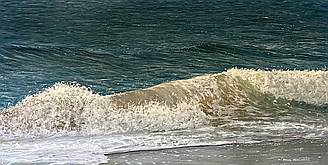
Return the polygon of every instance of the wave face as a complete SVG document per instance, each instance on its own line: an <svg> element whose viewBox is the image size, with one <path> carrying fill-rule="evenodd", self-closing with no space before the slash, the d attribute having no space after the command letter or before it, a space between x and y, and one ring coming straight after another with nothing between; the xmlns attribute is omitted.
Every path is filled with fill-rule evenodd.
<svg viewBox="0 0 328 165"><path fill-rule="evenodd" d="M209 125L234 129L236 125L231 123L247 121L259 121L268 122L272 121L289 122L303 120L308 123L318 123L322 125L327 125L326 119L317 114L324 114L325 106L328 102L328 72L324 71L260 71L244 69L231 69L226 72L195 77L190 79L169 82L145 89L105 96L97 95L87 88L74 84L66 84L58 83L37 94L29 96L15 106L5 109L0 115L1 134L18 135L45 135L61 133L76 134L107 134L127 132L153 132L171 130L197 128L205 125ZM317 110L314 116L306 112L307 109Z"/></svg>

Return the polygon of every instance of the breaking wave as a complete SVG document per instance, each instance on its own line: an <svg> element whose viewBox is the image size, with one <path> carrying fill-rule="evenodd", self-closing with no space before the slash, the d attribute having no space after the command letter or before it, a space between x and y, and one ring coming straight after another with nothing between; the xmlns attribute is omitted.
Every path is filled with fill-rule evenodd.
<svg viewBox="0 0 328 165"><path fill-rule="evenodd" d="M285 119L293 113L298 114L297 109L300 105L309 107L320 107L328 103L328 71L266 71L246 69L231 69L223 73L204 75L185 80L181 80L160 84L156 86L140 90L105 96L97 95L87 88L76 84L68 84L58 83L37 94L29 96L13 107L9 107L0 113L0 134L18 135L16 134L45 135L60 133L95 134L108 134L115 133L148 131L152 132L181 129L197 128L206 125L220 125L235 120L256 120Z"/></svg>

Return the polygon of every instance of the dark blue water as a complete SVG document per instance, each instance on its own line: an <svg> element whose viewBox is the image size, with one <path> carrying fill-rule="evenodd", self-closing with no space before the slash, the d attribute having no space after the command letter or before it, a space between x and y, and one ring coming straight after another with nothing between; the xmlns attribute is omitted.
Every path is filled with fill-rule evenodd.
<svg viewBox="0 0 328 165"><path fill-rule="evenodd" d="M211 0L197 1L160 0L156 1L64 1L44 1L40 0L18 1L1 1L0 14L0 63L0 84L1 90L0 103L1 107L13 105L27 95L34 93L57 82L76 82L90 87L94 90L103 94L120 92L147 87L167 81L188 78L206 73L220 72L233 67L270 69L318 69L325 68L327 63L328 41L328 1L245 1L215 1Z"/></svg>
<svg viewBox="0 0 328 165"><path fill-rule="evenodd" d="M0 112L0 164L31 163L48 164L52 163L93 164L104 162L113 163L131 164L144 163L167 164L209 164L213 163L242 164L246 161L264 163L269 159L271 164L326 164L328 125L327 111L328 99L328 0L286 0L282 1L262 0L156 0L152 1L136 0L74 0L0 0ZM272 157L262 146L272 149ZM85 86L87 90L73 84ZM164 148L174 148L171 150L160 150ZM196 148L177 148L192 146ZM154 88L147 88L160 84Z"/></svg>

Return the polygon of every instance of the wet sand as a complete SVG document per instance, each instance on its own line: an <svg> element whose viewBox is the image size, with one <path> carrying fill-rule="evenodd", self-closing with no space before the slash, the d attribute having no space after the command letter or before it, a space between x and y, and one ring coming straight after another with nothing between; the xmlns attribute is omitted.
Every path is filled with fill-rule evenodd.
<svg viewBox="0 0 328 165"><path fill-rule="evenodd" d="M239 144L218 146L196 147L192 147L152 151L143 151L108 155L108 164L151 164L180 164L197 165L201 164L212 165L216 165L220 164L225 165L248 165L252 164L267 165L276 165L280 164L289 165L327 165L328 161L328 140L316 139L318 140L298 140L286 142L276 142L253 144Z"/></svg>

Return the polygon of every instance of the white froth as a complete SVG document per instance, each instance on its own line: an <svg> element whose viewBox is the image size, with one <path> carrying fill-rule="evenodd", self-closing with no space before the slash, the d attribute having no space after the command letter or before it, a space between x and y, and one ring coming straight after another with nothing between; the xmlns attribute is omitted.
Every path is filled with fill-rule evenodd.
<svg viewBox="0 0 328 165"><path fill-rule="evenodd" d="M85 135L106 134L129 132L150 131L148 132L194 128L205 123L205 116L195 105L191 100L189 104L182 102L173 107L167 106L159 102L154 101L139 105L132 105L125 108L116 108L112 102L112 96L101 96L93 93L86 88L75 85L56 84L52 87L47 89L41 93L29 96L17 105L6 110L0 117L1 134L14 134L19 136L32 135L70 134L76 133Z"/></svg>

